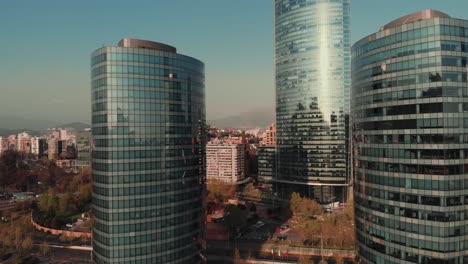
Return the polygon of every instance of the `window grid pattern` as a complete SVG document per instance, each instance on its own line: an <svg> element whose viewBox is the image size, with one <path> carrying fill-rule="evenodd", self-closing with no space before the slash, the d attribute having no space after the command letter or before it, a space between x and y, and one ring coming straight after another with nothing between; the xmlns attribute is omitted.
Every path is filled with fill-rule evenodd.
<svg viewBox="0 0 468 264"><path fill-rule="evenodd" d="M95 51L91 57L92 91L92 128L94 140L93 165L93 205L95 224L93 231L94 261L99 264L116 263L144 264L155 263L199 263L199 252L198 241L203 239L203 206L202 201L205 179L205 163L204 159L205 143L204 64L197 60L180 54L143 48L105 47Z"/></svg>
<svg viewBox="0 0 468 264"><path fill-rule="evenodd" d="M456 19L436 18L389 29L385 33L376 33L356 43L352 48L353 60L352 112L354 181L356 224L360 258L366 263L424 263L457 264L468 263L468 180L465 175L468 170L467 154L468 144L468 115L466 110L468 95L466 60L468 55L465 44L468 40L468 22Z"/></svg>
<svg viewBox="0 0 468 264"><path fill-rule="evenodd" d="M350 81L350 33L349 0L338 0L334 1L324 0L303 1L291 0L275 0L276 101L277 151L277 174L274 179L280 196L288 196L293 190L323 202L328 202L334 199L345 200L344 190L348 177L348 165L347 152Z"/></svg>

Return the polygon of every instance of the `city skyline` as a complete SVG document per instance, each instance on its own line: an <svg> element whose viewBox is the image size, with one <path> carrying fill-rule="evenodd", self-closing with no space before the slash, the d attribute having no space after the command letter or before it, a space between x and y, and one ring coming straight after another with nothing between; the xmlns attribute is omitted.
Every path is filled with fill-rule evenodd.
<svg viewBox="0 0 468 264"><path fill-rule="evenodd" d="M0 20L5 26L0 29L5 46L0 52L3 62L0 67L0 78L2 82L2 94L0 101L0 115L23 117L29 119L55 120L62 122L69 120L90 123L89 100L89 51L97 46L110 45L116 39L127 37L150 39L179 46L181 53L192 54L206 62L207 116L210 120L260 108L274 110L273 27L272 1L240 1L232 2L206 1L199 3L188 1L171 1L154 3L145 1L130 5L122 1L114 1L112 6L86 1L74 3L64 3L53 1L39 3L11 2L2 4ZM421 1L402 4L388 3L384 1L353 1L351 5L351 43L377 30L379 26L397 17L427 8L437 9L457 17L464 18L463 12L468 4L462 1ZM181 15L175 19L170 12L163 12L168 9L181 9ZM21 102L26 98L33 98L26 110ZM109 7L114 12L102 12ZM382 14L374 10L386 10ZM136 11L128 13L129 8Z"/></svg>

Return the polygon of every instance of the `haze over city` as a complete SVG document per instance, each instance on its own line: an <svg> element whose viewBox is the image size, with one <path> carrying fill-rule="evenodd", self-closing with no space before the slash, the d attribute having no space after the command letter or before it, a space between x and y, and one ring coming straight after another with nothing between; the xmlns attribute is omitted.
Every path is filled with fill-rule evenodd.
<svg viewBox="0 0 468 264"><path fill-rule="evenodd" d="M274 37L272 0L256 0L224 1L214 0L196 1L186 0L164 1L71 1L3 1L0 5L0 41L2 48L0 52L0 92L0 119L10 119L5 117L50 121L57 123L79 122L90 123L90 112L89 53L96 47L115 44L115 40L125 37L149 39L175 45L182 54L190 54L204 61L206 66L206 91L207 119L212 120L236 115L240 113L258 110L262 113L269 111L274 118ZM462 17L468 7L468 2L460 0L417 0L413 1L399 0L354 0L351 5L351 37L352 43L371 32L378 30L379 26L401 15L429 8L443 10L455 17Z"/></svg>

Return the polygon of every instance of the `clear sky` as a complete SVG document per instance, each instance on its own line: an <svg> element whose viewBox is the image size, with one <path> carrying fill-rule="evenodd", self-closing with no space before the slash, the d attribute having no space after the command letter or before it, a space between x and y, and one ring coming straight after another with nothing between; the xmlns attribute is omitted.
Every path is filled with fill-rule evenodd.
<svg viewBox="0 0 468 264"><path fill-rule="evenodd" d="M139 38L163 42L177 47L179 52L205 61L206 73L206 98L208 119L223 117L257 108L274 107L273 0L267 0L108 0L86 0L74 1L52 0L1 0L0 8L0 115L15 116L62 122L77 121L90 122L90 52L104 45L115 45L123 37ZM433 8L447 13L454 17L468 19L468 0L351 0L352 42L378 30L380 26L396 18L422 9Z"/></svg>

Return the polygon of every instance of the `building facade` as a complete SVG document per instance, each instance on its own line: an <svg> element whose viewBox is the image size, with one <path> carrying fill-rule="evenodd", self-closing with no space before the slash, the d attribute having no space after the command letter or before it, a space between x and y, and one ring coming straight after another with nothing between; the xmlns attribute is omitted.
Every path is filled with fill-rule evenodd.
<svg viewBox="0 0 468 264"><path fill-rule="evenodd" d="M468 43L468 21L452 18L446 14L432 10L425 10L398 19L382 27L380 31L361 39L352 47L353 83L352 93L353 153L356 224L359 256L363 263L383 263L387 264L414 263L460 264L468 262L468 160L468 94L467 71Z"/></svg>
<svg viewBox="0 0 468 264"><path fill-rule="evenodd" d="M261 185L265 185L271 187L272 182L276 175L276 146L261 146L257 148L258 168L258 172L257 177L258 181Z"/></svg>
<svg viewBox="0 0 468 264"><path fill-rule="evenodd" d="M275 0L275 42L276 88L277 169L278 173L274 181L279 195L287 198L293 190L325 203L337 200L344 200L348 181L348 163L347 152L350 78L350 31L349 0L313 0L309 1L287 0Z"/></svg>
<svg viewBox="0 0 468 264"><path fill-rule="evenodd" d="M268 128L262 136L262 144L268 146L276 145L276 126L274 122L273 124L268 127Z"/></svg>
<svg viewBox="0 0 468 264"><path fill-rule="evenodd" d="M93 209L95 224L93 230L93 248L94 260L96 264L113 263L137 264L150 263L201 263L200 251L204 237L203 198L205 187L205 141L204 64L199 60L177 53L176 48L156 42L123 38L117 46L104 47L92 52L92 133L95 147L93 153Z"/></svg>
<svg viewBox="0 0 468 264"><path fill-rule="evenodd" d="M8 138L4 137L0 137L0 155L7 150L8 150Z"/></svg>
<svg viewBox="0 0 468 264"><path fill-rule="evenodd" d="M52 160L56 160L59 158L58 145L58 139L53 137L51 139L50 137L47 141L48 150L47 151L48 159L52 161Z"/></svg>
<svg viewBox="0 0 468 264"><path fill-rule="evenodd" d="M37 155L39 154L39 142L40 138L35 136L33 136L33 138L32 136L30 140L31 148L31 153Z"/></svg>
<svg viewBox="0 0 468 264"><path fill-rule="evenodd" d="M245 144L215 143L209 143L206 146L207 180L214 179L220 180L229 184L235 184L244 179L245 177Z"/></svg>
<svg viewBox="0 0 468 264"><path fill-rule="evenodd" d="M18 134L16 140L17 138L17 145L16 143L17 151L19 152L26 153L30 153L31 151L31 144L30 140L31 136L28 133L24 132Z"/></svg>

